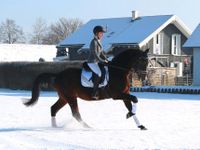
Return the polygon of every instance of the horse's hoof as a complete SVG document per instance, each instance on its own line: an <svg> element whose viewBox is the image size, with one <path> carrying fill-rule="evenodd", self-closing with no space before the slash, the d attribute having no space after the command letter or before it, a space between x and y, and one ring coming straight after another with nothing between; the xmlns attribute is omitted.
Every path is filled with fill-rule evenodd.
<svg viewBox="0 0 200 150"><path fill-rule="evenodd" d="M57 128L58 127L56 121L56 119L57 118L53 117L51 119L51 125L53 128Z"/></svg>
<svg viewBox="0 0 200 150"><path fill-rule="evenodd" d="M93 128L86 124L82 126L85 126L83 127L90 129L88 128Z"/></svg>
<svg viewBox="0 0 200 150"><path fill-rule="evenodd" d="M54 124L50 125L53 127L51 128L58 128L58 126Z"/></svg>
<svg viewBox="0 0 200 150"><path fill-rule="evenodd" d="M53 123L50 125L54 128L58 128L57 124Z"/></svg>
<svg viewBox="0 0 200 150"><path fill-rule="evenodd" d="M141 125L137 127L140 128L142 130L147 130L147 128L145 126Z"/></svg>
<svg viewBox="0 0 200 150"><path fill-rule="evenodd" d="M91 128L89 125L84 122L80 122L83 127L86 128Z"/></svg>

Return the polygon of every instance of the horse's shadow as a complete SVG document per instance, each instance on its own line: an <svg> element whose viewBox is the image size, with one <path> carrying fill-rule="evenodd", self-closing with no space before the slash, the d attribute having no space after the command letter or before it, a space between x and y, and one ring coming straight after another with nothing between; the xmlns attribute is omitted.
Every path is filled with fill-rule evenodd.
<svg viewBox="0 0 200 150"><path fill-rule="evenodd" d="M96 128L78 128L74 129L70 128L66 128L63 126L60 127L55 127L57 128L51 127L29 127L25 128L15 127L11 128L13 127L7 128L0 128L0 133L18 132L24 132L29 131L40 132L46 130L61 130L71 132L83 131L88 132L93 132L93 131L97 132L101 132L105 131L108 132L115 131L115 130L123 132L126 131L135 131L139 129L114 129L106 128L104 129L100 128L102 129Z"/></svg>
<svg viewBox="0 0 200 150"><path fill-rule="evenodd" d="M15 127L11 127L9 128L0 128L0 133L15 132L30 131L37 131L38 132L49 128L45 127L29 127L25 128Z"/></svg>

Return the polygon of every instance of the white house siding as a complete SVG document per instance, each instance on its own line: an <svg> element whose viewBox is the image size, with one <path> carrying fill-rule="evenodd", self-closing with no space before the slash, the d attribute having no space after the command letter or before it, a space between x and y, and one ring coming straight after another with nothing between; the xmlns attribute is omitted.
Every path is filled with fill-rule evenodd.
<svg viewBox="0 0 200 150"><path fill-rule="evenodd" d="M194 48L193 52L194 54L193 59L194 57L193 61L194 59L193 68L194 72L193 73L193 85L198 86L200 86L200 68L199 70L200 62L200 47L198 48Z"/></svg>

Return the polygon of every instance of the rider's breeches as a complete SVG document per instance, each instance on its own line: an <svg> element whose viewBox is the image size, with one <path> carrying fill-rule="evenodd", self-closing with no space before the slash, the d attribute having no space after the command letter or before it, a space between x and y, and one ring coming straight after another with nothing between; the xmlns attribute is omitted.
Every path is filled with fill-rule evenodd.
<svg viewBox="0 0 200 150"><path fill-rule="evenodd" d="M98 63L88 63L88 65L94 73L96 73L100 78L101 76L101 71L98 65Z"/></svg>

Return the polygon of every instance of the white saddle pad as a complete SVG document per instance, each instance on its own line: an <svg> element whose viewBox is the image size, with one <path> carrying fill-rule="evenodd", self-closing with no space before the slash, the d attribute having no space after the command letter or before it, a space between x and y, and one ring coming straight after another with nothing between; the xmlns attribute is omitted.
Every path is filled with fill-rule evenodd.
<svg viewBox="0 0 200 150"><path fill-rule="evenodd" d="M81 82L82 86L87 87L91 87L91 89L94 85L91 79L92 77L92 72L88 71L86 71L83 67L81 75ZM107 66L103 67L105 68L106 72L105 78L103 82L100 84L99 83L99 88L104 87L108 84L109 77L108 68Z"/></svg>

